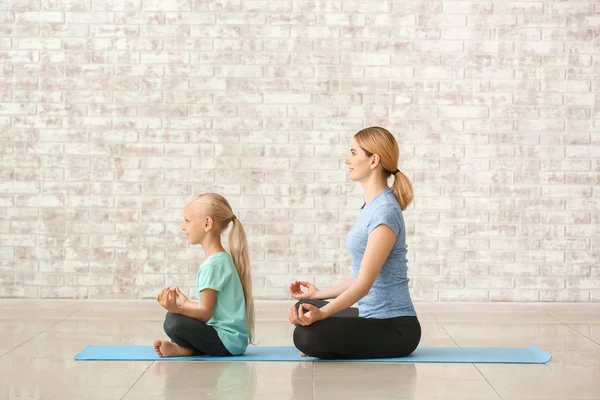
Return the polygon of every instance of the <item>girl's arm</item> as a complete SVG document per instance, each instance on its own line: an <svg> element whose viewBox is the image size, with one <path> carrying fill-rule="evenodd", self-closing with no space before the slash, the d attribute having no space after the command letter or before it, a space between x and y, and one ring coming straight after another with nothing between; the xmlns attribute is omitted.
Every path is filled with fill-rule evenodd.
<svg viewBox="0 0 600 400"><path fill-rule="evenodd" d="M368 294L373 284L391 251L392 248L397 238L394 232L386 225L380 225L373 230L369 236L367 246L361 264L359 273L355 282L350 284L348 288L335 299L320 309L323 313L323 318L326 318L334 314L351 306Z"/></svg>
<svg viewBox="0 0 600 400"><path fill-rule="evenodd" d="M189 308L199 308L199 302L196 302L188 300L187 301L184 306L184 307Z"/></svg>
<svg viewBox="0 0 600 400"><path fill-rule="evenodd" d="M198 303L190 301L183 307L178 307L174 313L180 314L204 322L209 321L212 315L216 301L217 293L214 289L208 289L201 290L200 299L201 308Z"/></svg>

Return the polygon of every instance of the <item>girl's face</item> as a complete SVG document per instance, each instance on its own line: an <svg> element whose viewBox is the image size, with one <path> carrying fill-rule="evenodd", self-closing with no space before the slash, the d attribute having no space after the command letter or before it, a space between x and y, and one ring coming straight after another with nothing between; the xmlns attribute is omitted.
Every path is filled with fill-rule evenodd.
<svg viewBox="0 0 600 400"><path fill-rule="evenodd" d="M197 215L194 205L190 203L184 207L184 222L182 226L182 229L186 235L190 244L197 244L201 243L210 227L210 222L208 217L202 217Z"/></svg>
<svg viewBox="0 0 600 400"><path fill-rule="evenodd" d="M350 180L356 181L360 181L367 177L371 173L372 157L367 156L363 149L359 145L353 137L350 153L345 162L349 168L349 176Z"/></svg>

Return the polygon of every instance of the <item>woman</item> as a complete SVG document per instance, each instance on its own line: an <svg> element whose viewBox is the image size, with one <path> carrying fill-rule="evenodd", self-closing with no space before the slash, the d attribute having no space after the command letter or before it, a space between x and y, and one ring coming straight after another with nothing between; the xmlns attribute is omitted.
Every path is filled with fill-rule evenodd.
<svg viewBox="0 0 600 400"><path fill-rule="evenodd" d="M402 213L413 199L412 186L407 177L397 169L399 154L398 143L388 130L380 127L371 127L358 132L353 138L351 152L345 162L349 167L350 180L361 182L364 193L365 201L356 225L348 232L347 245L352 259L353 277L330 289L321 291L309 283L296 281L290 285L291 295L300 301L290 309L289 321L297 326L294 331L294 345L305 355L326 359L352 359L403 357L411 354L418 346L421 336L421 328L410 295L408 287L406 249L406 232ZM395 178L392 187L388 187L387 180L392 174ZM349 308L358 301L358 309ZM307 292L302 291L301 286L307 288ZM330 303L324 299L333 299Z"/></svg>

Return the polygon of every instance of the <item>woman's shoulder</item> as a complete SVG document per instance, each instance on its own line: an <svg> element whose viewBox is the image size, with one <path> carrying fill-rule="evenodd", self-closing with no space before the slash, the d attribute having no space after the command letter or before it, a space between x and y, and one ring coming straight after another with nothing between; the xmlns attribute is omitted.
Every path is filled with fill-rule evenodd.
<svg viewBox="0 0 600 400"><path fill-rule="evenodd" d="M397 199L391 190L387 190L384 194L377 199L378 200L376 204L374 204L373 210L378 213L382 212L386 212L401 213L401 208L399 204Z"/></svg>

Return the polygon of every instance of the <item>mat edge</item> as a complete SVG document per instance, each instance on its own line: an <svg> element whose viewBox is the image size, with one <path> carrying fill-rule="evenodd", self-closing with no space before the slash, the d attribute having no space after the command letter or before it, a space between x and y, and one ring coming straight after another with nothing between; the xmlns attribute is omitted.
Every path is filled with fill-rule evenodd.
<svg viewBox="0 0 600 400"><path fill-rule="evenodd" d="M327 360L311 357L302 357L294 358L269 360L269 359L256 360L248 359L241 362L341 362L402 363L413 363L476 364L546 364L552 357L551 355L536 345L531 345L527 348L519 348L529 350L541 361L518 362L504 361L451 361L439 360L435 361L425 360L414 360L409 356L400 358L354 359ZM194 361L217 362L233 362L240 361L238 357L226 358L219 357L215 358L202 357L198 356L194 357L178 357L162 358L157 356L156 358L139 358L135 359L127 358L85 358L81 355L91 347L152 347L145 345L87 345L84 349L74 356L74 360L79 361L162 361L166 362L175 361L190 362ZM287 348L295 346L251 346L254 347L278 347Z"/></svg>
<svg viewBox="0 0 600 400"><path fill-rule="evenodd" d="M544 360L541 363L545 364L552 359L552 355L542 349L536 345L532 345L528 348L540 357L540 358Z"/></svg>

